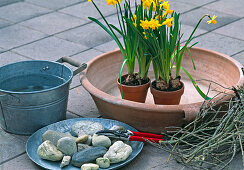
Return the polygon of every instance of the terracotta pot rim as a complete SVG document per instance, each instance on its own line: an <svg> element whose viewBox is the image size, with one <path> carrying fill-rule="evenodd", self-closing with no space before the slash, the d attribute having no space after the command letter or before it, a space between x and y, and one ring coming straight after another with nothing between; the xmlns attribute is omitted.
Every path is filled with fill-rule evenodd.
<svg viewBox="0 0 244 170"><path fill-rule="evenodd" d="M150 85L150 89L154 89L153 90L158 92L159 93L163 94L164 92L164 94L171 93L180 93L178 92L182 90L183 87L184 90L184 83L181 81L180 81L182 85L182 86L180 89L172 91L163 91L155 89L152 85L153 81L154 83L155 81L156 80L152 81Z"/></svg>
<svg viewBox="0 0 244 170"><path fill-rule="evenodd" d="M102 59L104 56L117 53L121 53L119 49L115 49L115 50L102 54L94 58L88 62L87 63L88 66L86 70L83 71L80 75L80 79L81 83L86 90L93 95L98 98L106 101L115 105L120 105L124 107L133 108L138 108L144 110L152 109L156 112L161 112L163 108L164 109L171 110L189 110L189 108L192 108L199 109L199 106L201 106L202 102L198 102L189 104L171 105L157 105L144 103L140 103L126 100L113 96L102 91L93 86L89 81L86 76L86 73L89 69L93 65L94 61ZM240 78L236 86L241 86L244 82L244 77L241 69L242 65L237 61L230 57L224 54L210 50L202 48L196 47L192 47L192 49L197 49L195 50L203 51L217 55L221 56L223 59L228 60L234 65L238 68L240 74ZM233 94L232 90L227 90L226 93L228 93ZM229 97L230 99L230 95L228 95ZM218 99L217 97L216 100Z"/></svg>

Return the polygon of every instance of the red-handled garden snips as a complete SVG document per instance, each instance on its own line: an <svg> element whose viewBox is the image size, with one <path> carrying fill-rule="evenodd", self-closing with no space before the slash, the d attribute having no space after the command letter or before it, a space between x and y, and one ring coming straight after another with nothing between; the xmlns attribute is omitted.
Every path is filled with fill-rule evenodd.
<svg viewBox="0 0 244 170"><path fill-rule="evenodd" d="M149 133L136 132L128 130L126 131L121 132L113 130L102 130L95 133L99 135L104 135L108 137L124 140L131 141L139 141L144 142L148 140L149 140L150 142L159 143L159 141L163 141L163 135L160 135Z"/></svg>

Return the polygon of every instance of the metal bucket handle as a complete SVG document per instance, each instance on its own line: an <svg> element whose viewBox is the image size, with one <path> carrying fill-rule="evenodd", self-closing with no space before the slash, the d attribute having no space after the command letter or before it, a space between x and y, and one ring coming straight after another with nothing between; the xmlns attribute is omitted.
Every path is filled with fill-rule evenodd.
<svg viewBox="0 0 244 170"><path fill-rule="evenodd" d="M77 69L73 71L73 76L74 76L81 72L87 68L87 64L85 63L81 63L77 61L70 57L64 56L66 57L63 57L56 61L56 62L63 63L65 62L75 67L79 67Z"/></svg>

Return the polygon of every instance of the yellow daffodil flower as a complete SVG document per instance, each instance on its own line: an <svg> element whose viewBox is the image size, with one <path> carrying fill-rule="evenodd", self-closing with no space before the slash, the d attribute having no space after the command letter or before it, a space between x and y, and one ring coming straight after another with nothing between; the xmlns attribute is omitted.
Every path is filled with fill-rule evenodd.
<svg viewBox="0 0 244 170"><path fill-rule="evenodd" d="M212 24L210 23L215 24L218 22L214 19L216 19L218 17L214 15L211 19L212 20L207 21L208 24Z"/></svg>
<svg viewBox="0 0 244 170"><path fill-rule="evenodd" d="M144 20L140 20L141 23L140 24L141 27L146 30L149 29L150 25L150 22L148 20L142 21Z"/></svg>
<svg viewBox="0 0 244 170"><path fill-rule="evenodd" d="M147 8L150 9L152 2L153 4L153 11L156 11L156 4L154 0L142 0L144 10L145 9Z"/></svg>
<svg viewBox="0 0 244 170"><path fill-rule="evenodd" d="M149 23L150 23L150 29L151 27L154 31L156 28L159 29L157 28L163 25L158 23L160 22L159 21L155 19L151 19Z"/></svg>
<svg viewBox="0 0 244 170"><path fill-rule="evenodd" d="M168 14L172 15L173 11L173 10L168 9L170 8L168 4L165 12L163 15L164 16L166 16Z"/></svg>
<svg viewBox="0 0 244 170"><path fill-rule="evenodd" d="M168 5L169 7L168 1L164 1L163 4L160 5L161 9L163 6L163 9L167 9Z"/></svg>
<svg viewBox="0 0 244 170"><path fill-rule="evenodd" d="M133 23L136 28L137 26L137 25L134 21Z"/></svg>
<svg viewBox="0 0 244 170"><path fill-rule="evenodd" d="M173 17L169 18L171 19L167 18L162 24L163 25L167 25L169 27L173 26L172 25L172 23Z"/></svg>
<svg viewBox="0 0 244 170"><path fill-rule="evenodd" d="M107 5L113 5L114 7L115 3L116 5L118 1L116 0L107 0Z"/></svg>
<svg viewBox="0 0 244 170"><path fill-rule="evenodd" d="M93 0L88 0L88 2L91 2Z"/></svg>

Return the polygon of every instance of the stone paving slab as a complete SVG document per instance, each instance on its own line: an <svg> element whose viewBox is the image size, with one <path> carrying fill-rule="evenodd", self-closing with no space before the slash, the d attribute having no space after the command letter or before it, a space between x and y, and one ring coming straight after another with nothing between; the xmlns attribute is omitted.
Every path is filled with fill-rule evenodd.
<svg viewBox="0 0 244 170"><path fill-rule="evenodd" d="M54 37L49 37L39 41L17 48L12 51L14 51L25 56L27 56L33 59L40 60L46 60L55 61L62 57L67 56L73 55L78 53L87 49L85 46L71 42Z"/></svg>
<svg viewBox="0 0 244 170"><path fill-rule="evenodd" d="M10 51L6 52L0 54L0 58L1 62L0 63L0 67L8 64L21 61L29 60L31 59L22 56Z"/></svg>
<svg viewBox="0 0 244 170"><path fill-rule="evenodd" d="M82 117L99 117L100 115L98 112L97 108L89 93L81 86L74 89L70 90L69 97L68 107L67 110L78 115Z"/></svg>
<svg viewBox="0 0 244 170"><path fill-rule="evenodd" d="M41 33L37 31L32 30L17 24L18 25L11 25L11 26L0 29L0 36L1 34L0 42L0 47L1 47L5 49L9 49L23 45L43 38L47 36L46 34Z"/></svg>
<svg viewBox="0 0 244 170"><path fill-rule="evenodd" d="M6 51L5 49L1 48L0 49L0 54Z"/></svg>
<svg viewBox="0 0 244 170"><path fill-rule="evenodd" d="M229 37L224 36L216 33L208 33L203 36L197 37L197 38L193 40L191 44L196 43L194 42L199 42L196 46L216 51L230 56L239 52L243 50L244 48L244 41L243 41Z"/></svg>
<svg viewBox="0 0 244 170"><path fill-rule="evenodd" d="M78 61L82 63L86 63L97 56L102 55L100 54L104 54L103 53L99 51L94 49L89 49L91 50L88 50L84 52L74 55L71 57Z"/></svg>
<svg viewBox="0 0 244 170"><path fill-rule="evenodd" d="M244 6L244 2L243 0L239 1L241 0L230 0L232 1L226 0L220 0L222 1L217 1L212 3L205 6L206 7L204 8L213 9L217 11L223 12L227 14L233 15L235 16L244 17L244 12L243 8Z"/></svg>
<svg viewBox="0 0 244 170"><path fill-rule="evenodd" d="M176 1L184 3L191 4L195 5L199 7L204 5L213 3L214 2L219 1L217 0L186 0L188 1L184 0L176 0Z"/></svg>
<svg viewBox="0 0 244 170"><path fill-rule="evenodd" d="M0 28L2 28L8 26L12 24L11 22L3 19L0 19Z"/></svg>
<svg viewBox="0 0 244 170"><path fill-rule="evenodd" d="M25 142L15 137L8 133L7 133L0 128L0 160L0 164L1 164L9 159L10 159L21 154L25 152Z"/></svg>
<svg viewBox="0 0 244 170"><path fill-rule="evenodd" d="M171 9L178 13L184 13L193 9L197 7L199 6L195 4L193 4L185 3L188 1L182 2L181 2L178 0L169 0L170 8Z"/></svg>
<svg viewBox="0 0 244 170"><path fill-rule="evenodd" d="M232 57L238 61L244 66L244 50L243 52L233 55Z"/></svg>
<svg viewBox="0 0 244 170"><path fill-rule="evenodd" d="M107 42L113 39L99 26L95 23L89 23L91 24L84 25L84 26L69 30L62 33L56 35L56 36L73 42L78 43L91 48Z"/></svg>
<svg viewBox="0 0 244 170"><path fill-rule="evenodd" d="M101 18L100 14L98 13L96 9L91 2L86 2L88 1L81 3L77 5L76 5L60 10L60 12L66 13L74 16L79 17L87 21L88 22L90 22L91 21L87 18L90 17L97 18ZM96 4L99 8L105 17L106 16L117 13L116 12L116 8L115 7L106 5L106 1L95 1Z"/></svg>
<svg viewBox="0 0 244 170"><path fill-rule="evenodd" d="M85 23L85 21L81 19L57 12L53 12L46 15L42 15L42 16L31 19L21 23L21 25L23 25L39 31L50 35L66 30L72 28L79 26Z"/></svg>
<svg viewBox="0 0 244 170"><path fill-rule="evenodd" d="M3 6L7 5L18 2L23 1L25 0L1 0L0 3L0 7Z"/></svg>
<svg viewBox="0 0 244 170"><path fill-rule="evenodd" d="M244 40L243 28L244 24L244 18L242 19L227 25L215 30L214 32L224 35L231 37L233 37L237 39Z"/></svg>
<svg viewBox="0 0 244 170"><path fill-rule="evenodd" d="M18 22L32 18L40 15L43 14L50 12L48 9L37 6L28 3L22 2L18 2L20 3L15 3L10 5L4 6L0 8L0 18L6 19L10 21L17 22ZM16 10L17 9L19 10Z"/></svg>
<svg viewBox="0 0 244 170"><path fill-rule="evenodd" d="M211 31L222 26L226 25L239 19L239 17L231 15L225 14L224 11L220 12L204 8L205 7L202 7L183 14L180 16L182 24L189 25L195 27L201 17L206 14L210 14L211 16L216 15L217 17L217 24L213 25L214 24L208 24L205 22L209 20L210 19L206 17L199 26L200 29L205 29L203 30Z"/></svg>
<svg viewBox="0 0 244 170"><path fill-rule="evenodd" d="M108 52L113 50L117 48L119 48L115 41L113 40L110 41L95 47L93 48L96 49L102 52ZM122 38L119 38L120 41L123 42Z"/></svg>
<svg viewBox="0 0 244 170"><path fill-rule="evenodd" d="M55 10L69 6L75 4L79 2L85 1L87 0L61 0L63 1L57 0L24 0L27 2L43 7L50 9Z"/></svg>
<svg viewBox="0 0 244 170"><path fill-rule="evenodd" d="M40 170L44 169L40 167L30 160L27 154L24 154L20 156L5 163L1 165L0 166L0 170L18 170L16 169L21 170Z"/></svg>
<svg viewBox="0 0 244 170"><path fill-rule="evenodd" d="M187 41L191 34L194 29L194 27L187 25L182 24L181 27L181 33L183 34L182 38L182 42ZM195 32L193 37L194 37L198 36L207 32L208 31L198 28L200 29L195 30L197 31Z"/></svg>

